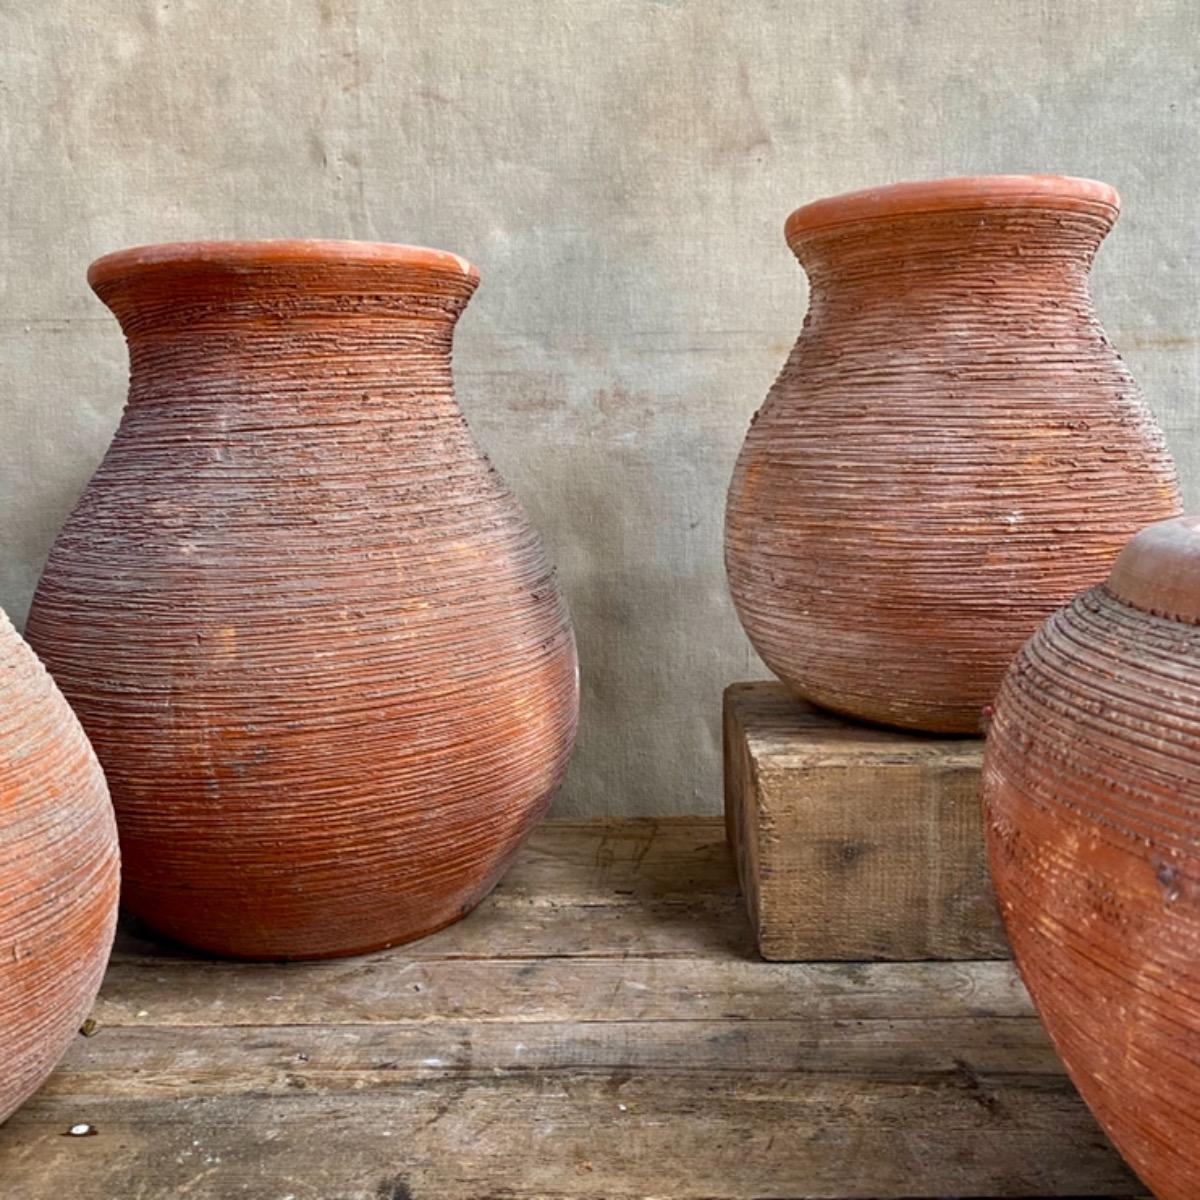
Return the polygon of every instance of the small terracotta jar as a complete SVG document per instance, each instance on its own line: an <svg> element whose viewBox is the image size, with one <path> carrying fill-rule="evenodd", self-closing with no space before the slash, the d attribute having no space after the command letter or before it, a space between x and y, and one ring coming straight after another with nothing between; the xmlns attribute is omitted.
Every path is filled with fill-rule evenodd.
<svg viewBox="0 0 1200 1200"><path fill-rule="evenodd" d="M977 732L980 715L1019 646L1056 607L1103 577L1121 547L1140 526L1180 512L1174 468L1159 432L1093 312L1086 279L1093 256L1118 215L1118 195L1101 182L1045 176L1002 176L901 184L822 200L795 211L786 223L787 240L810 277L809 311L791 357L750 429L734 473L726 515L726 561L731 591L745 629L764 661L793 691L831 709L876 722L941 732Z"/></svg>
<svg viewBox="0 0 1200 1200"><path fill-rule="evenodd" d="M1159 522L1137 535L1120 555L1109 578L1051 617L1022 649L1001 687L987 741L983 785L989 863L1004 920L1022 974L1072 1079L1117 1147L1160 1200L1193 1200L1200 1195L1200 1138L1195 1123L1200 1101L1200 517Z"/></svg>
<svg viewBox="0 0 1200 1200"><path fill-rule="evenodd" d="M102 978L114 936L120 882L116 830L104 777L79 723L45 670L0 610L0 1123L42 1084L69 1045L90 1010Z"/></svg>
<svg viewBox="0 0 1200 1200"><path fill-rule="evenodd" d="M53 548L31 610L27 632L78 713L107 772L121 830L127 908L170 937L221 955L260 958L320 957L367 951L423 936L464 916L493 886L560 785L574 742L578 705L577 662L569 617L541 544L506 485L476 445L454 398L450 362L454 324L478 284L475 268L451 253L403 246L328 242L237 242L151 246L120 252L93 263L88 280L123 325L132 364L129 402L111 447Z"/></svg>

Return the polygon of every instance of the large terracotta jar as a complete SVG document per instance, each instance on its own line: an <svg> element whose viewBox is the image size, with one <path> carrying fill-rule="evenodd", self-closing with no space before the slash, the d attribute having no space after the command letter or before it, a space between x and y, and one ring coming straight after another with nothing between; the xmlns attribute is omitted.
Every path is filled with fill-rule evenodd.
<svg viewBox="0 0 1200 1200"><path fill-rule="evenodd" d="M570 619L537 535L468 430L453 393L450 354L455 323L478 283L476 270L454 254L402 246L327 242L237 242L151 246L119 252L93 263L88 281L121 322L132 362L129 400L114 441L54 546L31 611L27 632L81 718L108 776L122 837L125 906L159 931L201 949L236 957L299 958L356 953L418 938L463 917L492 888L560 785L574 741L578 701L577 663Z"/></svg>
<svg viewBox="0 0 1200 1200"><path fill-rule="evenodd" d="M1161 522L1140 533L1119 556L1110 577L1050 618L1019 653L1000 690L986 745L983 786L989 862L1004 921L1023 976L1072 1079L1118 1148L1160 1200L1193 1200L1200 1195L1200 517Z"/></svg>
<svg viewBox="0 0 1200 1200"><path fill-rule="evenodd" d="M1109 186L1077 178L1001 176L902 184L823 200L795 211L786 223L787 240L810 277L809 311L795 349L749 431L734 473L727 509L726 562L732 594L747 633L766 664L794 691L829 708L871 721L941 732L977 732L980 715L1018 647L1053 609L1103 577L1121 547L1140 526L1179 513L1176 477L1162 437L1094 314L1086 280L1092 257L1118 214L1118 196Z"/></svg>
<svg viewBox="0 0 1200 1200"><path fill-rule="evenodd" d="M104 777L79 723L43 667L0 610L0 1123L40 1086L70 1044L93 1003L105 969L115 930L119 881L117 834Z"/></svg>

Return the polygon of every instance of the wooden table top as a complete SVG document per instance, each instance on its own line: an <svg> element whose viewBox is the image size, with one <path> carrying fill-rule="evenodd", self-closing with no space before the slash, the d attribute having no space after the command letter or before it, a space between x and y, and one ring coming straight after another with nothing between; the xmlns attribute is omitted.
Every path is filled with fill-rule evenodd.
<svg viewBox="0 0 1200 1200"><path fill-rule="evenodd" d="M349 960L291 965L235 964L200 959L123 930L95 1012L96 1031L77 1042L45 1087L0 1129L0 1195L5 1200L404 1200L718 1198L1124 1197L1144 1194L1104 1139L1061 1070L1010 963L770 964L757 960L719 818L643 821L549 822L539 829L500 888L468 920L410 947Z"/></svg>

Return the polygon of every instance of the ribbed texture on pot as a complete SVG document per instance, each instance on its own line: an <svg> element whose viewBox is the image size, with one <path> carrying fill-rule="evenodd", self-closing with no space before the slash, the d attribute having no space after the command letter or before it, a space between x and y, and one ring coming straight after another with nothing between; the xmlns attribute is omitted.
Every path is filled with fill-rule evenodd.
<svg viewBox="0 0 1200 1200"><path fill-rule="evenodd" d="M0 611L0 1122L40 1086L67 1048L90 1009L104 973L115 930L119 876L116 828L104 778L77 720L40 663Z"/></svg>
<svg viewBox="0 0 1200 1200"><path fill-rule="evenodd" d="M121 829L127 907L170 936L218 954L247 957L314 957L365 951L422 936L463 916L490 890L562 781L574 739L578 704L577 665L569 617L539 540L507 488L473 441L454 398L449 357L454 323L476 285L472 270L451 255L376 248L259 244L142 251L100 261L91 278L127 333L131 362L130 399L114 442L54 547L31 611L28 632L78 712L107 771Z"/></svg>
<svg viewBox="0 0 1200 1200"><path fill-rule="evenodd" d="M1200 813L1200 628L1142 612L1099 585L1053 616L1022 650L1001 688L987 742L983 783L989 863L1008 934L1024 979L1076 1085L1117 1147L1161 1200L1193 1200L1200 1192Z"/></svg>
<svg viewBox="0 0 1200 1200"><path fill-rule="evenodd" d="M735 470L727 509L726 562L732 594L747 633L767 665L796 692L840 712L880 722L942 732L974 732L1015 651L1052 610L1104 576L1120 548L1139 527L1179 512L1176 476L1162 437L1094 314L1085 277L1116 210L1088 193L1068 208L1062 196L982 194L977 208L965 207L964 181L955 181L954 208L900 212L893 198L884 216L845 220L811 230L791 220L793 245L811 279L810 308L794 351L749 431Z"/></svg>

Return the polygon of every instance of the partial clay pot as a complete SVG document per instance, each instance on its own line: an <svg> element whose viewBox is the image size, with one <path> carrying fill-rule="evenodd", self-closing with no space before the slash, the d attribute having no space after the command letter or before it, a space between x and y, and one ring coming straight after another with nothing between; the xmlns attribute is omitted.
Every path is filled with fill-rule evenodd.
<svg viewBox="0 0 1200 1200"><path fill-rule="evenodd" d="M1050 618L1020 652L1001 688L987 740L983 784L989 862L1004 921L1022 974L1072 1079L1114 1143L1160 1200L1193 1200L1200 1195L1200 1144L1196 1115L1200 1102L1200 517L1161 522L1141 532L1120 555L1108 579Z"/></svg>
<svg viewBox="0 0 1200 1200"><path fill-rule="evenodd" d="M117 834L104 777L81 727L49 675L0 610L0 1123L39 1087L58 1062L89 1013L104 974L115 931L119 882Z"/></svg>
<svg viewBox="0 0 1200 1200"><path fill-rule="evenodd" d="M1175 473L1161 434L1095 316L1086 281L1093 255L1119 213L1116 191L1100 182L1045 176L1000 176L902 184L823 200L795 211L786 224L787 239L810 277L810 310L790 358L751 427L734 472L727 508L726 563L732 594L747 634L766 663L793 691L833 710L877 722L941 732L974 732L1014 653L1045 617L1079 591L1101 580L1124 543L1141 526L1181 511Z"/></svg>
<svg viewBox="0 0 1200 1200"><path fill-rule="evenodd" d="M125 250L94 262L88 280L123 325L132 364L129 401L113 444L54 546L31 610L27 632L78 713L107 772L120 826L127 908L170 937L228 957L295 958L350 954L416 939L464 916L491 890L562 781L575 736L578 705L577 657L569 617L543 549L511 493L473 440L455 400L449 359L455 322L478 284L475 268L451 253L394 245L294 241L179 244Z"/></svg>

